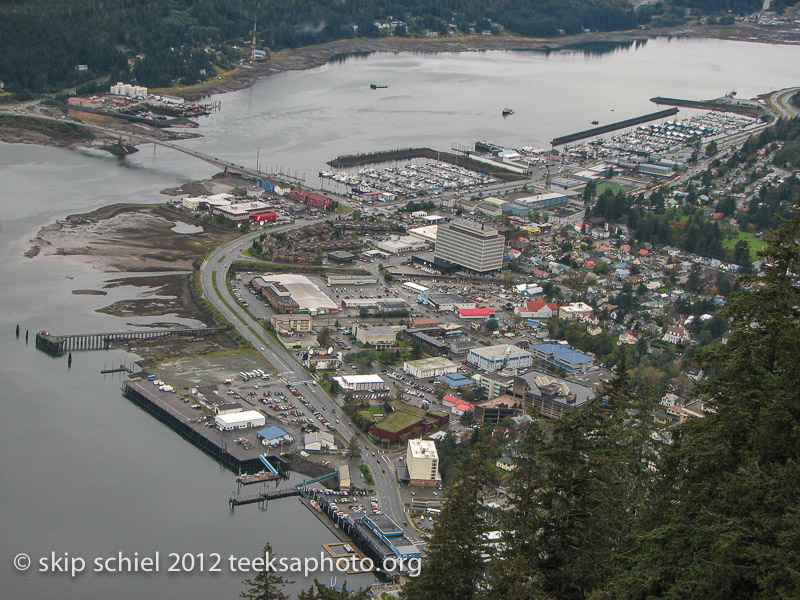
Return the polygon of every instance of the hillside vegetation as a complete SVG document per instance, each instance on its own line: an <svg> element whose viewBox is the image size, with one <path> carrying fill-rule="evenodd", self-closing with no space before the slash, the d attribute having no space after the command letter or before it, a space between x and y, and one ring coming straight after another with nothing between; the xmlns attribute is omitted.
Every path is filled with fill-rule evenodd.
<svg viewBox="0 0 800 600"><path fill-rule="evenodd" d="M683 20L689 10L699 14L753 11L761 7L761 0L673 0L635 9L625 0L411 0L348 0L342 3L328 0L119 0L12 0L0 3L0 76L8 89L19 94L51 92L72 88L87 92L95 91L97 78L124 79L155 88L180 83L189 86L215 74L213 67L230 68L246 53L244 46L251 42L255 17L258 23L257 46L280 50L346 38L437 34L510 33L524 36L549 37L579 33L584 30L605 31L632 29L641 24L674 24Z"/></svg>

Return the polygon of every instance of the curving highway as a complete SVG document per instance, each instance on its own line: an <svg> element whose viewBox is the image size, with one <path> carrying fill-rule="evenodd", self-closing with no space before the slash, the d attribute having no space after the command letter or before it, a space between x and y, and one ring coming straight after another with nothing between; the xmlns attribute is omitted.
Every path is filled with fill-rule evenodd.
<svg viewBox="0 0 800 600"><path fill-rule="evenodd" d="M256 232L238 238L216 249L200 266L203 294L277 371L282 379L294 385L313 402L335 427L340 436L346 441L354 436L358 437L365 464L369 465L375 480L374 488L380 501L381 510L401 526L406 519L393 467L389 459L349 421L340 406L318 385L301 385L314 379L296 359L294 355L288 351L262 328L236 301L227 284L226 274L231 262L239 258L250 259L242 254L262 232ZM298 227L295 225L286 225L272 228L270 233ZM419 541L410 527L404 527L411 541ZM303 226L325 220L326 217L305 222Z"/></svg>

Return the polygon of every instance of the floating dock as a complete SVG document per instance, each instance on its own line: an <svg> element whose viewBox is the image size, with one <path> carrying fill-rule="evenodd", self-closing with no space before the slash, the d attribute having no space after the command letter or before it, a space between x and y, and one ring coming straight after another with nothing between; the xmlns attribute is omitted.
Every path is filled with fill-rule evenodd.
<svg viewBox="0 0 800 600"><path fill-rule="evenodd" d="M594 128L555 138L551 142L551 146L559 146L583 139L598 136L609 132L627 128L643 123L669 117L678 113L678 108L673 108L660 111Z"/></svg>
<svg viewBox="0 0 800 600"><path fill-rule="evenodd" d="M282 489L269 492L263 492L252 496L240 497L232 496L229 500L229 505L232 507L249 504L265 502L266 501L288 497L299 496L303 493L298 489L290 488L288 489Z"/></svg>

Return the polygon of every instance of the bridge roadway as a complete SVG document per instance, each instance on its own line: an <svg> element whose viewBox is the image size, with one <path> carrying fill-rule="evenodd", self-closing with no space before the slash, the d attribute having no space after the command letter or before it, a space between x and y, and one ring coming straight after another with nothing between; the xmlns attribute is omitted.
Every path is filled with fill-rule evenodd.
<svg viewBox="0 0 800 600"><path fill-rule="evenodd" d="M211 156L207 154L190 149L172 142L158 139L147 135L114 129L110 127L68 119L62 119L16 109L13 111L19 116L34 118L62 123L67 123L83 127L87 129L136 143L150 143L173 149L206 162L229 173L237 174L255 179L262 179L273 176L265 173ZM277 176L276 180L286 176ZM3 110L8 114L9 110Z"/></svg>
<svg viewBox="0 0 800 600"><path fill-rule="evenodd" d="M261 232L256 232L238 238L216 249L200 266L203 294L278 372L284 380L296 386L306 398L312 401L335 427L340 435L346 442L355 436L358 440L364 463L369 465L375 480L375 489L382 511L395 521L412 541L420 540L413 529L401 525L406 519L390 455L381 453L380 449L363 435L347 418L342 409L319 385L306 385L302 384L315 379L303 367L292 353L288 351L262 328L235 300L227 284L226 273L232 261L243 257L242 253ZM269 232L275 232L298 227L294 224L275 227ZM326 220L325 217L304 222L303 226Z"/></svg>

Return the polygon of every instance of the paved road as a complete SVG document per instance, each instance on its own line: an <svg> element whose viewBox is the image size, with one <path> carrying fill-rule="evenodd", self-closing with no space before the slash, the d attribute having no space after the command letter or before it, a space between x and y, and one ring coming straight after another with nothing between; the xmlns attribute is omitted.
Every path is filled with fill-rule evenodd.
<svg viewBox="0 0 800 600"><path fill-rule="evenodd" d="M256 232L236 239L219 248L203 262L200 269L204 295L234 326L279 373L281 378L294 385L321 410L345 441L357 435L365 462L369 465L375 480L375 489L383 512L400 524L406 519L393 468L375 445L358 432L357 428L348 420L334 400L318 385L303 384L314 379L302 366L292 353L283 348L274 338L265 332L259 323L250 317L234 298L227 285L226 272L232 260L243 258L242 253L261 232ZM274 228L269 231L274 232L298 227L294 224ZM410 527L405 529L412 540L418 540ZM325 220L321 218L304 222L303 226ZM217 284L217 290L213 284L215 279Z"/></svg>

